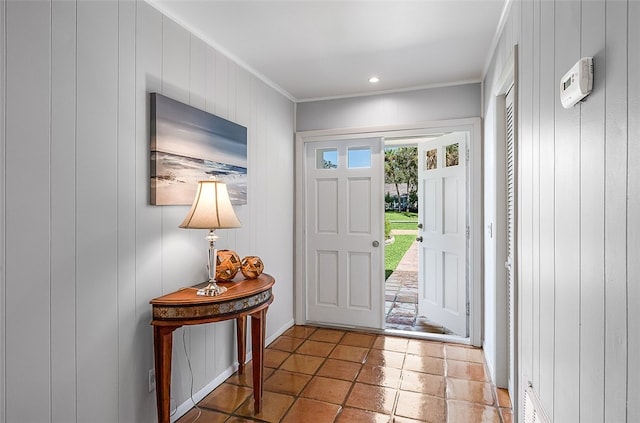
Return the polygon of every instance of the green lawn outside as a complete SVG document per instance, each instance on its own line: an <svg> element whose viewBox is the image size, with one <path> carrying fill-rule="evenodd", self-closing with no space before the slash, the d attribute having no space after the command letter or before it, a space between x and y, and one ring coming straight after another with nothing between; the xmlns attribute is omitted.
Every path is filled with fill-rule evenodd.
<svg viewBox="0 0 640 423"><path fill-rule="evenodd" d="M385 281L396 268L398 264L415 239L415 235L396 235L394 243L385 246Z"/></svg>
<svg viewBox="0 0 640 423"><path fill-rule="evenodd" d="M385 214L385 218L389 223L391 229L417 230L418 215L415 213L396 212L387 211Z"/></svg>

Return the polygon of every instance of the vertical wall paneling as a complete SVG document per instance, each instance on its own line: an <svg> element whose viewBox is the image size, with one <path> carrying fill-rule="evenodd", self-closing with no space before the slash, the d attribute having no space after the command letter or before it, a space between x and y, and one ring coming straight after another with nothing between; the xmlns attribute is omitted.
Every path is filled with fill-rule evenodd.
<svg viewBox="0 0 640 423"><path fill-rule="evenodd" d="M206 108L205 92L206 84L206 44L191 34L189 40L189 104L202 110ZM189 327L189 337L190 343L189 347L191 364L193 369L206 369L206 327L201 325ZM178 231L186 233L180 235L189 237L189 245L200 245L199 252L204 252L207 247L204 239L207 231L178 229ZM203 265L206 261L205 257L198 254L192 254L190 251L189 256L195 256L196 260L191 267L198 270L197 275L181 275L191 281L204 280ZM209 380L204 371L195 371L193 375L193 384L195 392L199 391ZM182 206L179 210L186 215L187 211ZM182 280L183 286L189 284ZM181 223L181 217L175 225Z"/></svg>
<svg viewBox="0 0 640 423"><path fill-rule="evenodd" d="M168 97L186 104L190 102L190 46L191 36L186 30L167 17L162 17L162 94ZM190 281L185 281L185 274L180 263L191 262L194 268L200 263L193 261L194 255L189 253L192 246L188 243L191 230L180 229L178 226L188 211L188 206L162 206L162 237L171 241L162 243L162 287L163 293L171 292L181 287L191 285ZM188 369L187 353L190 357L191 328L180 328L173 333L174 340L172 376L172 395L176 398L183 398L189 396L192 375L188 372L183 373L181 369ZM204 236L206 231L195 231ZM206 248L206 244L201 245Z"/></svg>
<svg viewBox="0 0 640 423"><path fill-rule="evenodd" d="M149 92L161 92L162 50L162 15L145 2L139 1L136 4L136 73L135 92L136 110L135 159L136 163L135 176L135 218L136 254L135 258L136 274L135 284L136 294L136 330L138 347L134 351L135 357L134 361L140 382L143 387L149 371L153 367L152 330L149 324L151 317L149 299L159 296L162 292L161 284L162 274L161 270L162 256L161 218L162 208L149 205L149 104ZM136 421L152 421L155 415L155 397L147 392L139 409Z"/></svg>
<svg viewBox="0 0 640 423"><path fill-rule="evenodd" d="M238 67L236 77L236 110L235 121L239 124L249 128L251 121L251 78L247 71ZM254 249L249 224L253 220L249 213L251 209L250 205L235 207L236 214L244 226L234 230L236 236L235 243L235 247L241 258L248 255L255 255L253 252ZM253 191L255 188L255 184L252 180L252 175L256 165L253 144L248 140L247 156L248 170L247 202L250 203L254 201L253 196ZM252 135L248 134L248 138Z"/></svg>
<svg viewBox="0 0 640 423"><path fill-rule="evenodd" d="M533 386L538 387L540 382L540 360L535 358L540 356L540 345L539 340L541 335L540 322L541 307L540 302L540 195L540 114L540 34L539 30L540 24L540 1L531 1L530 9L532 25L530 29L532 39L531 50L532 61L531 70L532 74L531 91L532 115L531 119L532 131L532 200L533 204L532 211L532 316L532 335L531 368L531 379Z"/></svg>
<svg viewBox="0 0 640 423"><path fill-rule="evenodd" d="M77 104L76 231L77 251L76 256L77 298L81 299L76 305L77 386L78 392L77 418L81 421L89 420L111 422L118 420L118 373L111 369L118 369L117 260L117 200L118 38L118 4L114 2L79 2L77 25L78 54L77 73ZM98 311L101 315L100 319L94 318ZM93 51L101 51L97 57Z"/></svg>
<svg viewBox="0 0 640 423"><path fill-rule="evenodd" d="M216 53L215 66L215 103L214 114L222 117L231 120L229 113L229 97L230 93L229 84L229 59L219 53ZM233 362L235 357L234 352L234 343L228 341L232 340L235 332L234 322L230 321L225 321L214 325L214 336L216 348L216 374L221 373L228 365L227 363ZM230 233L234 231L233 229L227 229L225 230L220 230L216 233L220 238L217 242L218 248L226 248L233 249L234 247L228 240L233 238Z"/></svg>
<svg viewBox="0 0 640 423"><path fill-rule="evenodd" d="M605 107L605 76L608 65L605 60L605 2L596 2L582 1L581 44L580 57L593 56L595 65L594 89L586 101L579 106L581 118L580 149L580 208L581 274L580 295L581 305L580 350L591 352L580 356L580 414L582 421L600 422L604 420L604 398L602 394L604 383L604 308L604 251L602 247L605 241L604 215L605 153L604 121Z"/></svg>
<svg viewBox="0 0 640 423"><path fill-rule="evenodd" d="M640 214L640 117L640 84L631 76L640 63L640 31L634 23L640 18L640 3L633 1L569 1L520 0L514 3L486 76L483 89L487 92L495 91L495 70L504 67L505 45L520 36L520 150L523 166L519 169L522 226L519 230L522 246L519 281L523 305L519 317L524 330L520 336L526 351L522 351L521 376L526 378L530 369L533 388L553 421L608 422L628 422L640 419L640 383L635 376L640 372L640 365L632 358L639 354L640 288L637 283L640 242L640 223L636 217ZM588 98L571 109L561 108L559 97L559 80L580 57L594 56L594 89ZM490 138L496 134L494 119L485 119L485 148L497 149ZM500 184L486 177L484 190L489 199ZM490 264L495 251L485 249L485 256ZM490 116L492 104L485 100L485 116ZM493 316L487 311L487 321Z"/></svg>
<svg viewBox="0 0 640 423"><path fill-rule="evenodd" d="M205 103L205 110L210 113L215 113L215 108L216 94L215 90L216 82L216 52L212 49L207 49L205 59ZM216 349L216 334L215 325L205 325L205 356L210 357ZM214 360L207 360L205 364L205 371L206 379L210 380L217 374ZM206 254L201 257L206 263Z"/></svg>
<svg viewBox="0 0 640 423"><path fill-rule="evenodd" d="M50 328L48 324L50 317L50 233L50 51L51 17L50 4L46 2L11 2L6 3L6 37L5 146L5 241L8 248L5 253L5 343L5 401L7 421L48 421L50 414ZM29 319L24 318L26 302L28 298Z"/></svg>
<svg viewBox="0 0 640 423"><path fill-rule="evenodd" d="M555 124L556 154L554 164L557 177L555 183L556 206L555 211L556 280L555 303L556 301L555 342L555 375L556 397L553 417L554 421L571 421L579 417L579 391L575 389L575 383L579 380L580 288L580 139L580 107L567 109L556 107ZM555 43L555 73L554 84L556 88L555 102L559 102L559 82L562 77L580 57L580 15L581 5L577 2L556 2L555 7L556 18Z"/></svg>
<svg viewBox="0 0 640 423"><path fill-rule="evenodd" d="M188 104L190 100L190 34L183 28L168 18L163 17L162 50L162 94L177 101ZM181 265L191 263L193 268L200 264L194 258L194 254L189 254L192 247L189 243L190 235L190 230L180 229L178 226L189 210L189 206L162 206L162 236L172 242L163 242L162 249L162 287L164 294L185 286L185 275ZM194 231L199 232L202 237L206 235L205 231Z"/></svg>
<svg viewBox="0 0 640 423"><path fill-rule="evenodd" d="M5 362L6 336L5 338L6 300L5 289L6 285L5 270L5 253L6 249L5 240L5 171L6 167L5 144L5 132L6 128L5 121L5 106L6 96L4 95L6 87L5 82L6 28L6 0L0 0L0 382L0 404L0 422L6 422L5 381L6 381Z"/></svg>
<svg viewBox="0 0 640 423"><path fill-rule="evenodd" d="M76 292L76 211L75 207L76 201L75 163L76 151L76 3L72 2L53 1L51 5L51 191L57 193L51 196L51 360L54 364L51 368L51 420L57 422L76 421L76 308L75 304Z"/></svg>
<svg viewBox="0 0 640 423"><path fill-rule="evenodd" d="M556 83L555 76L554 55L555 25L554 6L552 2L540 1L540 27L535 29L539 32L541 53L540 60L540 85L539 89L540 103L540 132L539 146L540 190L541 194L539 199L540 219L540 308L545 311L540 314L540 328L541 336L539 342L540 353L538 357L540 377L539 385L536 389L547 413L553 416L555 388L554 381L555 363L554 356L555 346L554 325L556 312L554 299L556 282L555 275L555 251L554 236L556 225L554 213L555 207L555 150L556 142L554 130L554 122L555 108L560 107L555 94Z"/></svg>
<svg viewBox="0 0 640 423"><path fill-rule="evenodd" d="M637 46L640 46L640 27L635 24L628 24L628 55L629 83L628 88L628 141L628 216L633 217L628 219L627 240L627 256L634 258L640 257L640 198L640 82L638 78L630 76L637 75L636 69L640 68L640 51ZM640 274L640 262L635 259L627 260L627 280L633 281L627 285L628 357L640 358L640 301L640 284L637 279ZM627 422L640 421L640 379L636 377L627 377ZM631 1L628 5L628 23L640 22L640 2ZM640 361L636 359L629 359L628 364L627 375L640 375Z"/></svg>
<svg viewBox="0 0 640 423"><path fill-rule="evenodd" d="M606 148L605 168L606 172L605 193L605 284L605 364L605 421L626 421L626 395L621 395L621 387L627 387L627 316L625 312L627 301L627 216L625 207L627 195L627 82L627 2L610 1L606 3L606 75L605 126Z"/></svg>
<svg viewBox="0 0 640 423"><path fill-rule="evenodd" d="M532 262L533 214L532 192L533 174L532 101L525 101L518 104L518 115L517 126L518 134L516 150L517 158L517 199L518 203L516 220L519 230L516 238L518 243L517 251L518 257L516 268L516 273L518 281L515 285L515 292L519 299L518 313L521 317L517 331L519 359L518 364L521 369L522 379L519 383L524 384L532 380L533 316L532 304L533 294ZM518 3L517 9L521 12L514 15L514 19L520 18L521 25L519 51L517 98L532 99L533 39L533 23L532 2Z"/></svg>
<svg viewBox="0 0 640 423"><path fill-rule="evenodd" d="M145 380L145 369L137 366L135 360L125 359L136 347L136 275L135 253L136 249L136 216L135 212L136 198L136 186L134 182L136 177L136 11L136 2L121 0L118 4L118 83L117 170L117 205L118 257L117 273L118 349L119 362L118 377L118 421L138 421L136 414L136 407L144 402L144 392L136 388L141 380Z"/></svg>

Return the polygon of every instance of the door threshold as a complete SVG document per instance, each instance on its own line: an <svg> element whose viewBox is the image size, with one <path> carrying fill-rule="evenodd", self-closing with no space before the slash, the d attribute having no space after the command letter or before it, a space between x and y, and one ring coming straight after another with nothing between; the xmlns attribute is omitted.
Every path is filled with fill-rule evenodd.
<svg viewBox="0 0 640 423"><path fill-rule="evenodd" d="M457 335L447 334L441 334L424 332L410 331L395 329L386 329L382 331L383 334L408 338L442 342L463 344L464 345L471 345L470 338L466 337L462 337Z"/></svg>
<svg viewBox="0 0 640 423"><path fill-rule="evenodd" d="M424 332L408 331L396 329L382 329L335 324L313 322L309 321L302 325L320 328L331 329L372 334L395 336L399 337L440 342L455 343L465 345L472 345L469 338L451 334L439 334Z"/></svg>

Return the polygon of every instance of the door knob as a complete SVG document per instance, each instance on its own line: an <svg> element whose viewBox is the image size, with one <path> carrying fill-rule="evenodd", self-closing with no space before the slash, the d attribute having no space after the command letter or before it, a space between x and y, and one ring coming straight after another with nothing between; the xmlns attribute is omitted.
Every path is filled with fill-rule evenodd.
<svg viewBox="0 0 640 423"><path fill-rule="evenodd" d="M379 242L377 241L373 241L372 244L373 247L377 247L379 246Z"/></svg>
<svg viewBox="0 0 640 423"><path fill-rule="evenodd" d="M420 223L416 226L420 229L424 228L423 227L423 225L424 224Z"/></svg>
<svg viewBox="0 0 640 423"><path fill-rule="evenodd" d="M423 238L422 236L418 236L417 238L416 236L416 241L421 242L423 242Z"/></svg>

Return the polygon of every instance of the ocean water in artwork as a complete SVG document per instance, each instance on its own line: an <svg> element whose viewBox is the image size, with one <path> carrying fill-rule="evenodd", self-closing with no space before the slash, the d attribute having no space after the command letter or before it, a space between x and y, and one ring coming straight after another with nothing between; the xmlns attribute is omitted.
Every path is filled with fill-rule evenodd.
<svg viewBox="0 0 640 423"><path fill-rule="evenodd" d="M151 151L152 166L151 185L151 192L155 194L155 204L191 204L195 196L198 181L212 178L226 182L232 204L246 204L247 184L247 168L215 161L183 156L157 151ZM160 173L156 175L157 169L161 169Z"/></svg>

